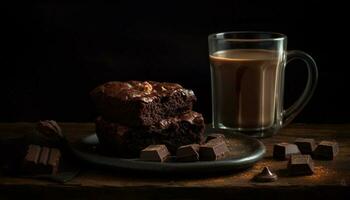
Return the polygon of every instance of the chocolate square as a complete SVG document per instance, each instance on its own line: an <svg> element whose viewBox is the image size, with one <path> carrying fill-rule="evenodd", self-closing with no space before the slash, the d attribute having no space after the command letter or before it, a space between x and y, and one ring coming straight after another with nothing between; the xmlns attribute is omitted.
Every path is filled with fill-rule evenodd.
<svg viewBox="0 0 350 200"><path fill-rule="evenodd" d="M170 155L170 153L165 145L149 145L149 146L142 150L140 154L140 159L144 161L163 162L169 159Z"/></svg>
<svg viewBox="0 0 350 200"><path fill-rule="evenodd" d="M321 141L313 153L313 157L316 159L325 160L333 160L336 155L337 155L339 151L339 147L337 142L333 141Z"/></svg>
<svg viewBox="0 0 350 200"><path fill-rule="evenodd" d="M227 152L228 154L229 150L225 142L225 141L220 138L216 138L216 139L211 140L207 143L203 145L201 145L199 150L200 160L204 161L208 161L219 160L225 158Z"/></svg>
<svg viewBox="0 0 350 200"><path fill-rule="evenodd" d="M273 158L279 160L285 160L289 159L291 155L296 154L300 154L300 152L297 146L297 145L289 143L277 143L279 144L275 144L273 150Z"/></svg>
<svg viewBox="0 0 350 200"><path fill-rule="evenodd" d="M314 173L314 164L312 159L310 155L291 155L291 157L288 164L288 168L290 173L290 175L310 175Z"/></svg>
<svg viewBox="0 0 350 200"><path fill-rule="evenodd" d="M198 161L199 159L199 144L192 144L188 145L185 145L178 148L176 154L176 161L183 162L191 162Z"/></svg>
<svg viewBox="0 0 350 200"><path fill-rule="evenodd" d="M313 151L314 151L316 147L315 140L311 138L297 138L294 143L298 146L299 149L302 154L309 154L311 155Z"/></svg>

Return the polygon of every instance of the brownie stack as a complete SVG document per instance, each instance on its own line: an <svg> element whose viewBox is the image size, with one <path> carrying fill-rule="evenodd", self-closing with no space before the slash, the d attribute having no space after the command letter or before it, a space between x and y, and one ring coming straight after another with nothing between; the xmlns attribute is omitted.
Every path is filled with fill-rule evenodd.
<svg viewBox="0 0 350 200"><path fill-rule="evenodd" d="M91 93L92 98L100 115L96 121L96 132L104 151L114 155L128 157L137 157L142 149L152 144L165 144L170 152L174 153L178 147L183 145L203 142L204 120L201 114L196 112L192 111L193 103L197 100L192 90L184 89L181 85L173 83L162 83L150 81L143 82L139 81L115 82L106 83L95 88Z"/></svg>

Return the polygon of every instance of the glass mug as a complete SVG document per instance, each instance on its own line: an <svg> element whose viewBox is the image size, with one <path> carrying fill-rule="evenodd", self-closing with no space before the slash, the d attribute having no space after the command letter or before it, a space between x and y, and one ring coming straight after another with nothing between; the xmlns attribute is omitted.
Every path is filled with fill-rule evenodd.
<svg viewBox="0 0 350 200"><path fill-rule="evenodd" d="M211 74L213 128L226 129L231 132L238 132L257 137L266 137L271 136L276 133L279 129L287 124L300 112L310 99L317 85L318 73L317 67L315 62L311 56L301 51L287 51L287 37L281 33L258 32L223 32L209 35L208 39L209 43L209 54ZM308 78L305 89L302 94L292 106L286 109L283 108L284 80L286 64L295 59L300 59L305 62L308 70Z"/></svg>

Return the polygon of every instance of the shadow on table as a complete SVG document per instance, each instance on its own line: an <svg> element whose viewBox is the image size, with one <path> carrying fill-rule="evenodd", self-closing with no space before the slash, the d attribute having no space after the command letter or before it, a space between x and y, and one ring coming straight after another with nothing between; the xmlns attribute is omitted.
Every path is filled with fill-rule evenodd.
<svg viewBox="0 0 350 200"><path fill-rule="evenodd" d="M170 179L174 180L189 179L204 179L214 177L221 177L225 176L238 174L243 173L247 171L252 168L238 169L229 170L214 172L216 171L206 172L200 172L196 173L192 172L157 172L139 171L124 169L109 168L102 166L97 166L89 164L90 165L85 165L82 169L82 173L90 173L97 174L103 176L113 176L129 178L146 178L153 179L151 178L162 179Z"/></svg>

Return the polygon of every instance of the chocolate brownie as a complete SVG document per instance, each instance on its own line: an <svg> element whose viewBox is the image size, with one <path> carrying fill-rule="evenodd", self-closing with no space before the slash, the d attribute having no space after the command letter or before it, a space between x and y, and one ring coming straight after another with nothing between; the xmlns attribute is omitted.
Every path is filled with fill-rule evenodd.
<svg viewBox="0 0 350 200"><path fill-rule="evenodd" d="M187 113L182 115L161 120L157 123L148 127L130 127L114 122L109 122L99 116L96 121L96 132L103 150L109 154L126 157L138 157L141 150L150 145L155 144L165 144L171 153L175 153L178 147L189 144L197 143L201 144L204 139L203 133L204 131L204 121L202 115L193 111Z"/></svg>
<svg viewBox="0 0 350 200"><path fill-rule="evenodd" d="M124 125L133 126L149 126L165 118L183 114L192 110L193 103L197 100L192 90L184 89L181 85L173 83L162 83L151 81L136 81L120 82L114 81L116 82L108 82L99 86L90 92L91 96L96 105L98 111L103 117L105 119L112 122L117 122Z"/></svg>

